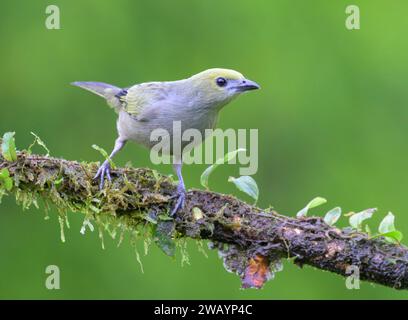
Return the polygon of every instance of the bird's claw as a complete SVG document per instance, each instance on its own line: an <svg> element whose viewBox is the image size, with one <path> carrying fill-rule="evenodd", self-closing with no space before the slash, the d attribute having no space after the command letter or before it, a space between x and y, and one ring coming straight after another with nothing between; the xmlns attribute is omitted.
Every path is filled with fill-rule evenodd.
<svg viewBox="0 0 408 320"><path fill-rule="evenodd" d="M172 217L181 209L183 209L185 202L186 195L186 191L184 186L183 184L179 184L179 185L177 188L177 194L172 198L177 198L177 200L170 214L171 218Z"/></svg>
<svg viewBox="0 0 408 320"><path fill-rule="evenodd" d="M104 181L105 175L109 181L110 182L111 182L110 165L109 161L105 161L99 168L94 178L94 180L98 179L99 177L100 181L99 187L101 191L102 190L104 186Z"/></svg>

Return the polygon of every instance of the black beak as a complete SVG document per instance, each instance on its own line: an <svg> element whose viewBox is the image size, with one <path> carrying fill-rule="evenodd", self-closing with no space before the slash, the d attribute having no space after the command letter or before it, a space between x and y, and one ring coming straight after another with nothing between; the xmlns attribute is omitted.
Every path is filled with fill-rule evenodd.
<svg viewBox="0 0 408 320"><path fill-rule="evenodd" d="M235 87L237 91L242 92L253 90L260 89L260 87L256 82L246 79L245 79L241 81L239 85Z"/></svg>

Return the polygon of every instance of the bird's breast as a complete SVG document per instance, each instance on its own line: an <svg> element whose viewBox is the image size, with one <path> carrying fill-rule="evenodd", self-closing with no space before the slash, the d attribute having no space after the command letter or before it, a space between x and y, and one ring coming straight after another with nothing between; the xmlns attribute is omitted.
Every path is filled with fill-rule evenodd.
<svg viewBox="0 0 408 320"><path fill-rule="evenodd" d="M206 130L215 128L218 116L218 112L212 111L201 111L185 110L180 113L174 112L170 114L166 112L159 114L153 119L146 121L139 121L125 112L120 112L117 124L118 132L121 137L126 140L130 140L149 148L151 148L158 143L153 137L159 134L167 132L170 138L169 150L175 150L174 144L179 144L182 151L188 144L190 148L199 145L206 137Z"/></svg>

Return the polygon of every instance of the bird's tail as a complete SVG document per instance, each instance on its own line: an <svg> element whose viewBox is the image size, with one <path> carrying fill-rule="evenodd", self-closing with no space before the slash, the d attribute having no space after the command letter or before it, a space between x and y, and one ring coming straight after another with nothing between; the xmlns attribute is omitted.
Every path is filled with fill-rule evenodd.
<svg viewBox="0 0 408 320"><path fill-rule="evenodd" d="M70 84L80 87L93 93L106 99L109 105L117 111L118 111L122 108L122 104L118 98L118 96L123 89L112 85L100 82L74 82Z"/></svg>

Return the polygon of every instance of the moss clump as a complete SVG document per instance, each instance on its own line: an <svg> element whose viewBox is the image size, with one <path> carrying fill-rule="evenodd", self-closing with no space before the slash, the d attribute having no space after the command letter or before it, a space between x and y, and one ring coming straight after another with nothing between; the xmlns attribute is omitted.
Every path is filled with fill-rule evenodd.
<svg viewBox="0 0 408 320"><path fill-rule="evenodd" d="M138 238L144 238L144 250L147 254L149 245L153 240L153 235L157 227L157 223L148 218L153 214L172 221L167 214L172 201L171 197L175 191L175 187L171 178L161 175L157 171L146 168L134 169L127 168L112 170L113 183L106 183L104 190L99 190L98 184L93 179L99 163L82 163L35 155L23 151L17 153L17 161L8 162L0 156L0 170L6 170L13 182L12 188L0 185L0 196L10 191L14 192L17 203L21 205L24 210L34 206L39 209L38 198L43 200L47 218L50 204L57 208L61 232L61 240L65 241L64 229L69 227L68 212L79 212L85 215L81 232L85 233L87 229L97 228L104 248L104 234L106 233L113 239L119 237L118 244L122 242L125 233L130 232L133 245ZM171 242L174 236L174 225L171 233L166 236ZM140 262L140 256L137 252L137 258Z"/></svg>

